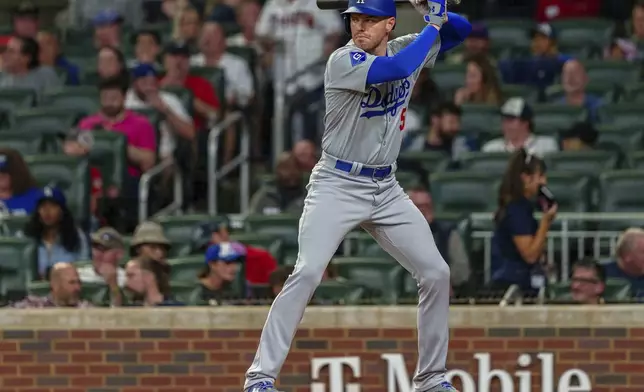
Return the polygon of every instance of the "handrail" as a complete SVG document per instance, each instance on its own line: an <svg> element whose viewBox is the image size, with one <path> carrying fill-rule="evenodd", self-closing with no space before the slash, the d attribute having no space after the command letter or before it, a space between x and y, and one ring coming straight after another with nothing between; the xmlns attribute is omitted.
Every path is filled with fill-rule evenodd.
<svg viewBox="0 0 644 392"><path fill-rule="evenodd" d="M515 304L519 304L517 300L521 297L521 291L518 285L514 284L507 289L502 298L502 299L499 304L500 307L504 307L514 302Z"/></svg>
<svg viewBox="0 0 644 392"><path fill-rule="evenodd" d="M249 209L250 197L250 124L241 111L236 111L225 117L224 120L211 129L208 138L208 159L207 163L208 169L208 213L212 216L217 215L218 211L218 197L217 193L219 180L229 174L238 167L240 167L239 191L240 195L241 203L240 209L242 214L246 213ZM231 126L241 121L242 128L241 147L240 154L231 161L223 166L217 172L217 167L219 143L222 134Z"/></svg>
<svg viewBox="0 0 644 392"><path fill-rule="evenodd" d="M173 202L158 212L157 215L164 214L169 214L182 208L183 200L183 191L182 176L180 171L173 158L167 158L141 175L139 186L139 222L145 221L148 217L150 185L153 178L159 175L168 168L175 166L175 169L173 175L174 184L173 194L174 192Z"/></svg>

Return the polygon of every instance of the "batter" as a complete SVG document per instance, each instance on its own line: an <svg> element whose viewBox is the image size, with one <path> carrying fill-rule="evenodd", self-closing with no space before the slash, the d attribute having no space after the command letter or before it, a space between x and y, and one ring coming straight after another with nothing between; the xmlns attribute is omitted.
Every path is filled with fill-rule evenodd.
<svg viewBox="0 0 644 392"><path fill-rule="evenodd" d="M394 0L351 0L343 16L353 40L330 55L325 74L325 91L326 109L322 156L311 175L303 212L299 224L299 255L294 271L273 303L263 330L255 358L246 375L245 390L249 392L277 392L274 383L289 351L294 336L306 306L320 282L327 265L348 232L360 225L417 280L419 289L418 327L419 345L418 365L413 380L414 392L458 392L444 377L448 344L448 323L450 271L435 245L429 225L396 180L395 171L405 125L405 115L413 87L423 66L433 66L439 53L460 44L472 28L466 20L455 14L447 13L445 0L439 0L423 3L427 25L420 34L406 35L389 41L389 34L394 30L396 11Z"/></svg>

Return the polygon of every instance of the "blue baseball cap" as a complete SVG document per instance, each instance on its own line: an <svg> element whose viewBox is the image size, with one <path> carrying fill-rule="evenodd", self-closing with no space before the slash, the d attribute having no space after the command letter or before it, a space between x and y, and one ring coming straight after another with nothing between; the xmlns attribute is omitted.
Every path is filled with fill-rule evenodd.
<svg viewBox="0 0 644 392"><path fill-rule="evenodd" d="M538 34L554 40L557 38L557 33L556 31L550 24L546 23L542 23L537 25L530 30L530 37L534 39L534 36Z"/></svg>
<svg viewBox="0 0 644 392"><path fill-rule="evenodd" d="M216 217L214 219L200 223L193 232L192 236L193 250L203 250L206 246L210 244L211 240L212 233L220 232L223 229L229 227L229 220L225 217Z"/></svg>
<svg viewBox="0 0 644 392"><path fill-rule="evenodd" d="M240 242L223 242L225 243L216 244L209 246L205 255L205 264L216 261L223 261L228 263L241 261L246 255L246 249Z"/></svg>
<svg viewBox="0 0 644 392"><path fill-rule="evenodd" d="M48 186L43 188L42 192L39 198L38 203L46 201L52 201L58 204L62 207L66 206L66 198L63 192L57 188Z"/></svg>
<svg viewBox="0 0 644 392"><path fill-rule="evenodd" d="M479 22L477 23L472 23L472 29L469 35L469 37L473 38L477 38L488 39L489 37L489 33L488 29L485 24Z"/></svg>
<svg viewBox="0 0 644 392"><path fill-rule="evenodd" d="M139 63L132 68L131 73L134 80L139 78L151 76L156 77L158 74L156 69L153 64L145 63Z"/></svg>
<svg viewBox="0 0 644 392"><path fill-rule="evenodd" d="M116 11L108 9L106 10L102 10L97 13L92 20L92 24L96 27L104 26L121 23L123 19L121 15Z"/></svg>
<svg viewBox="0 0 644 392"><path fill-rule="evenodd" d="M0 155L0 171L4 171L8 170L9 166L9 158L7 155L1 154Z"/></svg>

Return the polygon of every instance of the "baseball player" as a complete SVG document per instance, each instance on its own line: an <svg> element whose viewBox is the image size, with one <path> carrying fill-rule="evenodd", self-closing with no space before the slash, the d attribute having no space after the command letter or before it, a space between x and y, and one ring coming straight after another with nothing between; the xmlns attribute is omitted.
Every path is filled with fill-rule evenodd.
<svg viewBox="0 0 644 392"><path fill-rule="evenodd" d="M414 392L457 392L445 378L448 343L448 319L450 280L449 268L437 249L427 222L402 189L394 175L405 126L405 114L414 84L423 66L432 66L440 51L448 50L463 41L472 28L464 18L446 11L446 0L437 0L415 4L418 9L426 13L425 20L428 24L421 33L403 36L389 41L389 35L394 28L396 12L394 0L351 0L343 16L353 39L329 57L325 74L325 130L322 143L323 155L312 172L299 229L299 256L294 271L273 303L263 330L255 358L246 375L245 391L250 392L278 392L274 386L306 307L322 277L327 265L346 234L359 225L373 236L379 244L413 275L419 286L418 334L419 338L418 365L413 380Z"/></svg>

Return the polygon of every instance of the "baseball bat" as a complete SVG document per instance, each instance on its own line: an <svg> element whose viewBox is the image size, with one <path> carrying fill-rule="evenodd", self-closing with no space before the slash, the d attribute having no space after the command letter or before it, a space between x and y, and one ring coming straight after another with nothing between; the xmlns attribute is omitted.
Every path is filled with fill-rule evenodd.
<svg viewBox="0 0 644 392"><path fill-rule="evenodd" d="M348 2L347 0L316 0L317 5L319 9L326 10L343 10L347 8ZM413 7L409 0L394 0L397 7ZM460 4L461 0L448 0L448 5L456 5Z"/></svg>

